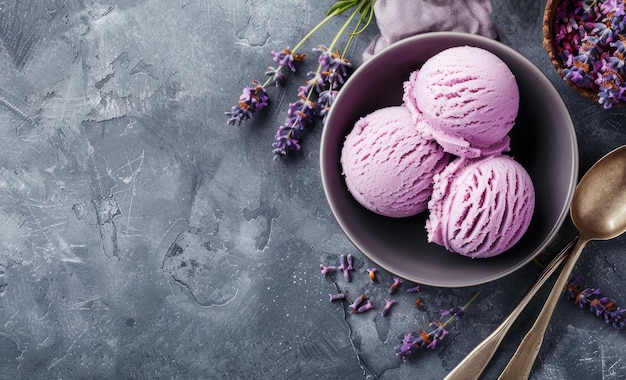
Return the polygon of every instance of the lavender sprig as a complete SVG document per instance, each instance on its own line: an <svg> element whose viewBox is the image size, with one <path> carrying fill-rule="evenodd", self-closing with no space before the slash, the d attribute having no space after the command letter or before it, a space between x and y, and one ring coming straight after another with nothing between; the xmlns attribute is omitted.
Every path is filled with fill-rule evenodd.
<svg viewBox="0 0 626 380"><path fill-rule="evenodd" d="M462 307L455 307L448 310L442 311L441 317L450 317L443 323L437 320L428 325L435 328L429 333L420 328L416 333L409 333L405 334L400 345L395 347L396 355L405 363L411 355L424 347L428 349L435 349L438 342L442 340L449 332L445 328L450 322L463 316L465 310L478 296L480 292L476 292Z"/></svg>
<svg viewBox="0 0 626 380"><path fill-rule="evenodd" d="M603 317L606 323L611 325L617 329L623 329L626 324L626 309L618 307L615 301L605 296L602 296L600 289L588 288L583 288L579 286L579 280L575 279L570 281L566 287L566 296L581 308L588 304L590 311L594 312L599 317Z"/></svg>
<svg viewBox="0 0 626 380"><path fill-rule="evenodd" d="M328 48L322 45L312 51L319 53L318 63L319 63L317 71L308 73L310 78L305 84L298 89L298 96L314 105L313 110L313 115L322 117L322 123L326 121L326 116L339 90L349 75L350 62L342 55L338 51L334 52L332 50L347 27L358 13L364 12L355 29L355 33L364 18L366 8L371 14L371 5L368 0L362 0L359 5L359 0L350 0L358 6L341 28ZM287 118L286 124L280 126L276 135L276 141L272 144L273 148L274 160L286 156L289 152L300 150L299 142L306 127L312 123L312 119L300 120L291 120ZM317 98L317 102L313 103L311 99ZM344 53L349 45L349 41L344 50Z"/></svg>
<svg viewBox="0 0 626 380"><path fill-rule="evenodd" d="M377 0L338 0L328 11L326 17L311 29L292 49L286 48L280 51L272 51L272 59L277 63L277 67L269 66L265 72L267 80L262 84L255 80L252 86L245 87L238 103L225 113L229 118L227 124L232 125L238 125L254 117L259 111L267 106L269 102L267 88L271 83L278 87L286 83L285 67L292 72L297 72L297 65L305 60L306 56L297 52L303 45L317 31L331 19L350 9L354 10L337 34L328 48L321 46L313 50L320 54L318 61L318 71L309 73L310 79L298 90L298 100L289 104L288 114L284 124L278 127L273 145L274 158L283 157L291 151L300 150L300 141L304 131L313 121L317 117L321 117L323 123L341 86L349 74L348 69L351 65L344 55L353 38L357 34L362 32L371 22L373 15L373 3ZM345 32L348 26L359 12L361 15L344 49L344 54L332 51L340 38Z"/></svg>

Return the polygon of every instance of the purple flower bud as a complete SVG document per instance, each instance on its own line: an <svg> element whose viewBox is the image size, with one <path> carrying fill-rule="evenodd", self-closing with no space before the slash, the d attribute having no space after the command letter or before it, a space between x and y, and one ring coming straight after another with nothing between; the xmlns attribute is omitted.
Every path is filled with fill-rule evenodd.
<svg viewBox="0 0 626 380"><path fill-rule="evenodd" d="M326 276L326 275L335 271L337 269L333 266L327 266L323 264L320 264L321 272L322 276Z"/></svg>
<svg viewBox="0 0 626 380"><path fill-rule="evenodd" d="M389 295L390 294L394 293L398 286L398 285L402 283L403 281L401 278L397 277L393 277L393 282L388 291Z"/></svg>
<svg viewBox="0 0 626 380"><path fill-rule="evenodd" d="M333 301L341 300L345 298L345 295L341 293L336 293L338 294L329 294L330 303L331 302L335 302Z"/></svg>
<svg viewBox="0 0 626 380"><path fill-rule="evenodd" d="M359 307L358 306L357 313L361 313L365 312L374 308L373 304L369 301L371 300L367 300L365 304Z"/></svg>
<svg viewBox="0 0 626 380"><path fill-rule="evenodd" d="M581 308L586 304L590 302L590 297L595 295L599 295L601 293L600 289L599 289L588 288L581 291L576 295L575 299L575 303Z"/></svg>
<svg viewBox="0 0 626 380"><path fill-rule="evenodd" d="M417 286L410 288L407 289L406 292L411 293L419 292L420 290L420 285L417 285Z"/></svg>
<svg viewBox="0 0 626 380"><path fill-rule="evenodd" d="M458 320L459 319L465 315L465 312L463 307L459 306L456 306L446 310L440 310L441 316L443 317L448 316L453 317Z"/></svg>
<svg viewBox="0 0 626 380"><path fill-rule="evenodd" d="M342 270L347 269L346 262L346 258L344 254L341 254L340 257L340 265L338 267L339 270Z"/></svg>
<svg viewBox="0 0 626 380"><path fill-rule="evenodd" d="M381 316L385 316L388 312L393 304L394 304L397 302L393 299L385 299L385 305L382 310L381 312Z"/></svg>
<svg viewBox="0 0 626 380"><path fill-rule="evenodd" d="M343 269L343 271L344 279L348 282L352 281L351 280L351 277L348 269L346 268L347 269Z"/></svg>
<svg viewBox="0 0 626 380"><path fill-rule="evenodd" d="M271 81L275 83L276 87L277 87L283 84L285 79L284 74L283 76L280 72L280 68L277 69L272 67L268 67L265 73L266 76L268 76L272 77Z"/></svg>
<svg viewBox="0 0 626 380"><path fill-rule="evenodd" d="M296 72L296 68L293 62L299 62L305 59L305 54L294 54L288 47L279 52L272 51L273 60L279 63L279 67L288 66L292 72Z"/></svg>
<svg viewBox="0 0 626 380"><path fill-rule="evenodd" d="M347 307L353 311L353 313L356 313L359 306L365 299L365 297L362 293L353 303Z"/></svg>
<svg viewBox="0 0 626 380"><path fill-rule="evenodd" d="M244 88L237 104L231 108L231 111L224 113L231 118L226 122L230 125L239 125L243 122L253 117L258 111L267 106L269 99L266 89L257 81L253 81L254 86L252 88L248 86Z"/></svg>
<svg viewBox="0 0 626 380"><path fill-rule="evenodd" d="M348 283L352 280L351 279L349 271L349 266L346 265L346 257L344 254L340 254L340 264L337 269L342 271L345 279Z"/></svg>

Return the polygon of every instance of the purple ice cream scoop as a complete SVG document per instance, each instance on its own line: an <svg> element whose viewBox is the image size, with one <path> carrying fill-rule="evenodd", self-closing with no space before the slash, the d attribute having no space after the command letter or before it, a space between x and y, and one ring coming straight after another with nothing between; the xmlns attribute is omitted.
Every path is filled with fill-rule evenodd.
<svg viewBox="0 0 626 380"><path fill-rule="evenodd" d="M526 231L533 215L535 204L535 194L532 181L526 170L516 161L508 155L501 155L478 159L468 159L458 158L450 163L441 173L435 176L432 198L429 202L430 213L426 225L429 241L444 246L447 250L474 258L484 258L499 255L517 243Z"/></svg>
<svg viewBox="0 0 626 380"><path fill-rule="evenodd" d="M447 152L461 157L474 158L500 154L509 150L510 139L508 135L514 124L519 108L519 89L513 73L501 59L489 51L476 47L460 46L447 49L428 59L418 71L413 72L404 85L404 101L418 123L418 127L434 138Z"/></svg>
<svg viewBox="0 0 626 380"><path fill-rule="evenodd" d="M431 195L434 175L443 170L451 158L435 141L426 139L414 126L409 110L403 106L393 106L377 110L358 120L352 130L345 139L341 154L341 163L348 190L359 203L371 211L386 216L395 218L412 216L426 210Z"/></svg>

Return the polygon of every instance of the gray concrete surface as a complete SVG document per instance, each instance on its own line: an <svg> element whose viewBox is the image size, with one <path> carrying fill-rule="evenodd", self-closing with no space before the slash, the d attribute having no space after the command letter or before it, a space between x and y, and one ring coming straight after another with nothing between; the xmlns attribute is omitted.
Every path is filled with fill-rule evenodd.
<svg viewBox="0 0 626 380"><path fill-rule="evenodd" d="M380 272L378 284L370 282L364 271L372 264L350 244L334 220L321 189L318 154L321 125L317 124L307 133L301 152L284 160L272 161L271 143L287 107L310 65L294 76L284 89L272 89L273 103L257 119L239 127L227 126L225 114L251 79L261 79L271 60L270 51L294 45L324 14L333 1L294 0L114 1L6 1L0 2L0 366L0 377L8 379L356 379L442 378L508 314L541 270L534 263L503 279L477 287L457 289L421 288L422 307L413 309L414 295L398 294L399 302L385 319L376 312L359 315L348 314L345 304L328 302L328 293L343 291L353 298L363 291L382 300L393 274ZM539 66L555 84L571 110L579 139L581 174L607 151L626 142L623 107L607 111L569 90L552 69L541 44L541 20L545 1L495 1L493 17L502 41L522 53ZM626 375L626 338L591 313L561 301L532 374L532 379L621 379ZM592 286L626 306L624 237L610 242L590 242L576 271ZM424 350L402 364L393 351L405 332L427 327L441 310L463 303L477 290L481 295L436 350ZM507 337L485 378L496 378L543 303L538 297ZM356 269L349 284L339 276L321 277L318 264L336 262L340 254L353 254ZM375 26L357 38L349 54L357 68L363 51L377 31ZM303 49L329 43L343 18L318 33Z"/></svg>

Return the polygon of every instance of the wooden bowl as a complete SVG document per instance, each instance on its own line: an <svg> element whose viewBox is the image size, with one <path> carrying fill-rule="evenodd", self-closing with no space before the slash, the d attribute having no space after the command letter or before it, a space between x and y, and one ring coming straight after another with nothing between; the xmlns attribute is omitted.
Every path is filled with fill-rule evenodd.
<svg viewBox="0 0 626 380"><path fill-rule="evenodd" d="M543 45L547 52L549 58L552 64L560 76L563 77L563 70L565 66L558 56L558 50L554 43L554 17L558 6L563 0L548 0L545 8L543 20ZM596 90L587 88L581 87L568 80L565 80L568 85L581 95L596 102L600 101Z"/></svg>

